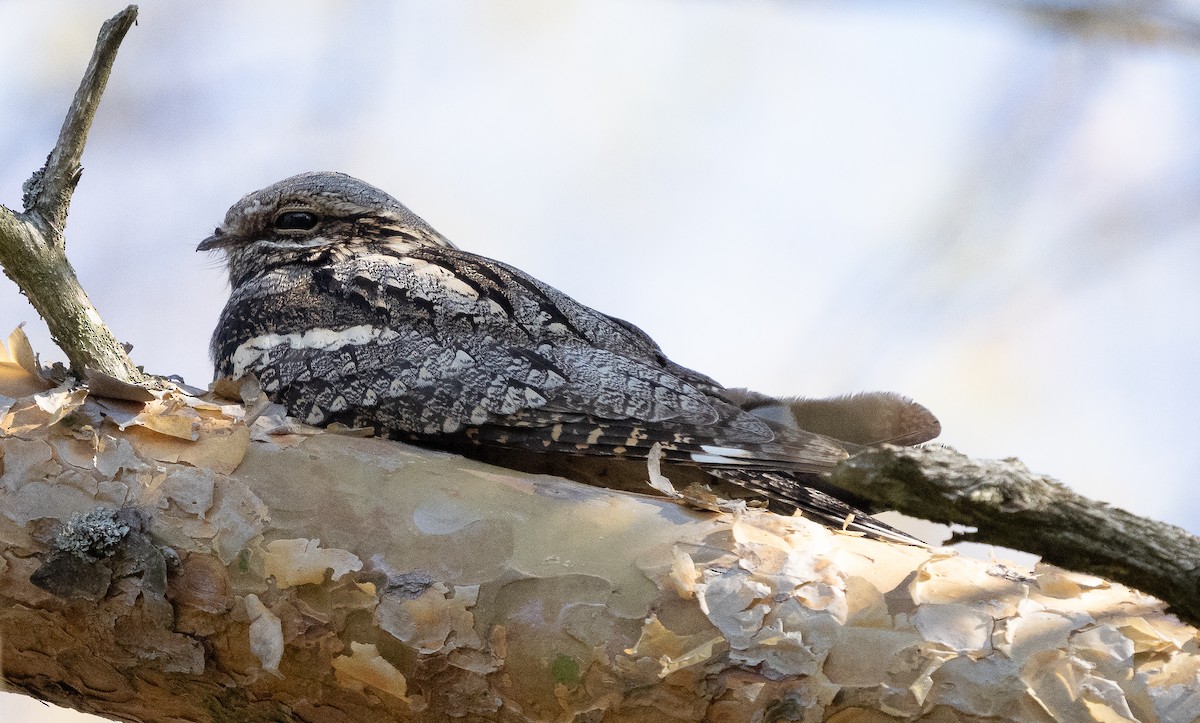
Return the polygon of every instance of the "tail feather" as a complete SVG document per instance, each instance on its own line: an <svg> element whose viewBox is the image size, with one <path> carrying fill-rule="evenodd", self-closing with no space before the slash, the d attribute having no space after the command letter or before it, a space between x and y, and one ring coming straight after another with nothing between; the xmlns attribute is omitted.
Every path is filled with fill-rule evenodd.
<svg viewBox="0 0 1200 723"><path fill-rule="evenodd" d="M871 538L927 547L925 542L884 523L858 508L813 486L820 483L813 476L779 471L768 472L739 469L706 468L708 473L755 491L774 501L795 509L833 528L862 533Z"/></svg>
<svg viewBox="0 0 1200 723"><path fill-rule="evenodd" d="M660 444L664 460L675 463L768 470L793 470L807 472L826 472L848 455L844 446L828 438L809 433L778 430L777 441L751 443L735 446L710 439L698 439L694 429L662 423L652 428L632 422L584 419L544 426L530 425L517 428L508 426L483 426L470 430L468 434L481 443L514 444L518 439L548 452L594 455L608 455L630 458L646 458L654 444Z"/></svg>
<svg viewBox="0 0 1200 723"><path fill-rule="evenodd" d="M576 422L559 422L548 429L532 426L481 426L468 430L468 438L474 445L593 457L646 459L655 443L660 445L662 461L699 469L707 474L753 491L789 509L797 509L828 526L862 533L872 538L921 545L925 543L872 517L862 507L835 496L836 491L823 482L822 474L848 455L833 442L817 435L809 435L815 440L811 448L802 443L761 445L744 448L702 443L682 433L664 433L667 427L659 424L651 433L635 424L609 421L580 420ZM793 434L785 432L783 436L791 442Z"/></svg>

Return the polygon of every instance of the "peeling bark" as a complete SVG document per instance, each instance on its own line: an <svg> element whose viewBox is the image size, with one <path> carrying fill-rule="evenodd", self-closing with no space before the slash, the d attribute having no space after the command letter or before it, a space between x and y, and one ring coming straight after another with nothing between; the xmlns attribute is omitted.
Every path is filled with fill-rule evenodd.
<svg viewBox="0 0 1200 723"><path fill-rule="evenodd" d="M1032 473L1018 460L984 461L971 459L951 449L934 445L922 448L885 447L865 452L841 464L833 475L831 482L882 507L936 522L972 526L974 531L957 533L951 542L967 541L999 545L1039 555L1045 562L1122 582L1170 602L1171 610L1193 625L1200 623L1200 539L1179 527L1139 516L1077 494L1054 479Z"/></svg>
<svg viewBox="0 0 1200 723"><path fill-rule="evenodd" d="M961 558L953 553L872 541L766 511L701 512L668 500L518 473L385 440L352 437L304 427L269 410L246 425L243 407L169 392L147 405L99 399L69 388L50 389L12 362L0 368L0 623L7 685L58 704L127 720L388 720L613 721L958 719L1176 721L1200 716L1200 636L1152 598L1114 583L1044 565L1028 571Z"/></svg>

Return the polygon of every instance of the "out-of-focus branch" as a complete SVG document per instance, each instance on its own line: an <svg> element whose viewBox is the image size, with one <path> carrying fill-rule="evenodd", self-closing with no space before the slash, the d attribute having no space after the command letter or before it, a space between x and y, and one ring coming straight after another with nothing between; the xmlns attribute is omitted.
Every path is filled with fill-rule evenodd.
<svg viewBox="0 0 1200 723"><path fill-rule="evenodd" d="M42 169L34 173L24 186L24 212L18 213L0 205L0 267L16 283L45 320L54 339L67 356L73 372L83 378L97 373L136 385L147 381L147 377L137 369L89 300L65 254L64 229L72 195L82 172L80 161L85 142L119 46L137 16L137 7L131 5L103 24L91 60L72 103L55 146Z"/></svg>
<svg viewBox="0 0 1200 723"><path fill-rule="evenodd" d="M1090 39L1110 39L1136 43L1181 45L1192 48L1200 47L1200 18L1190 15L1169 2L1135 2L1131 0L1061 2L1049 0L988 0L980 4L1004 9L1020 15L1026 19L1062 32Z"/></svg>
<svg viewBox="0 0 1200 723"><path fill-rule="evenodd" d="M943 447L907 448L888 446L848 459L835 471L832 482L885 508L937 522L977 527L975 532L959 534L954 540L995 544L1040 555L1046 562L1120 582L1165 600L1180 617L1194 624L1200 621L1200 539L1173 525L1141 517L1077 494L1051 478L1033 474L1017 460L978 461Z"/></svg>

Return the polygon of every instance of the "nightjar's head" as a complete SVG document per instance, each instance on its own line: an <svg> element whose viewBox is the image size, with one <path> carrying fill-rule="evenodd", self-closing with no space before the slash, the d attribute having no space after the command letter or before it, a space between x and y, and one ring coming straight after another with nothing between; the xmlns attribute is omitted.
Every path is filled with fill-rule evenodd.
<svg viewBox="0 0 1200 723"><path fill-rule="evenodd" d="M226 253L230 279L233 286L279 266L297 264L319 264L356 255L382 243L401 242L427 246L455 247L450 242L393 197L373 186L345 174L332 172L310 172L291 177L245 196L229 209L222 224L196 248L200 251L222 250Z"/></svg>

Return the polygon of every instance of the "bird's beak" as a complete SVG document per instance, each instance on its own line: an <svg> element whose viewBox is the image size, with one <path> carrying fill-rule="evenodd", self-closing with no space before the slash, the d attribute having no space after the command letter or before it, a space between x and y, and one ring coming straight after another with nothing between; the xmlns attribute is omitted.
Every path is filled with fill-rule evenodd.
<svg viewBox="0 0 1200 723"><path fill-rule="evenodd" d="M197 251L210 251L222 248L230 242L231 238L224 233L222 229L218 227L212 235L202 241L196 248Z"/></svg>

